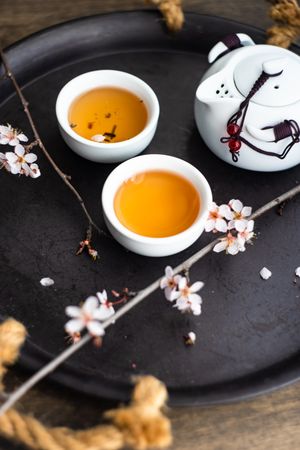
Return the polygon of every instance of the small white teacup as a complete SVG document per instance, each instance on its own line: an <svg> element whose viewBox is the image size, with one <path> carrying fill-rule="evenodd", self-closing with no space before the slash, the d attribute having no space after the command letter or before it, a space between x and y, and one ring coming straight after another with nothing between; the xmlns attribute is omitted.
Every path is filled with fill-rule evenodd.
<svg viewBox="0 0 300 450"><path fill-rule="evenodd" d="M120 162L137 155L147 147L153 138L157 125L160 110L158 100L153 90L142 80L135 76L125 72L113 70L98 70L85 73L74 78L67 83L61 90L57 98L56 105L56 114L61 134L67 145L75 152L81 156L92 161L107 163ZM88 91L101 87L114 87L128 90L143 100L147 110L148 116L147 122L143 130L135 136L127 140L114 143L100 143L84 138L79 135L71 128L68 117L71 104L80 95Z"/></svg>
<svg viewBox="0 0 300 450"><path fill-rule="evenodd" d="M104 218L107 226L114 238L122 245L126 248L138 254L155 257L159 257L171 255L179 252L185 249L194 243L202 233L208 216L209 210L212 200L212 193L209 185L205 177L193 166L184 160L170 156L158 154L150 154L136 157L122 163L112 171L106 180L102 192L102 203ZM148 237L137 234L127 228L119 221L114 208L114 200L117 192L122 183L138 173L152 170L163 170L175 173L189 180L198 192L200 199L200 208L197 216L194 222L190 227L175 235L159 238Z"/></svg>

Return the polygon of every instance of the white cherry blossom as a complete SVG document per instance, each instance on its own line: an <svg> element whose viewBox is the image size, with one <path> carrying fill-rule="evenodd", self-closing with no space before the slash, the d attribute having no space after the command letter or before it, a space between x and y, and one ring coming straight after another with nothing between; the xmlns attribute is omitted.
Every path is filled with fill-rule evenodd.
<svg viewBox="0 0 300 450"><path fill-rule="evenodd" d="M244 206L242 202L237 199L234 199L230 200L229 205L231 208L233 212L233 216L232 220L230 220L228 227L229 230L234 228L239 232L243 232L247 226L248 219L247 218L251 215L252 211L252 208L248 206Z"/></svg>
<svg viewBox="0 0 300 450"><path fill-rule="evenodd" d="M176 296L176 290L178 286L178 284L181 279L181 275L174 275L174 273L172 267L168 266L165 269L165 276L161 279L160 284L160 288L165 290L164 291L166 299L170 301L174 301L177 297Z"/></svg>
<svg viewBox="0 0 300 450"><path fill-rule="evenodd" d="M237 237L232 235L229 231L226 237L223 238L214 246L213 251L217 253L221 252L222 251L226 251L227 254L235 255L239 252L241 248L241 244L239 242Z"/></svg>
<svg viewBox="0 0 300 450"><path fill-rule="evenodd" d="M102 293L98 292L97 293L96 295L100 303L100 307L99 308L101 315L101 320L105 320L114 315L115 311L113 307L111 302L109 302L107 298L107 294L106 290L103 290Z"/></svg>
<svg viewBox="0 0 300 450"><path fill-rule="evenodd" d="M228 205L223 204L219 206L214 202L212 202L209 212L209 215L205 225L205 231L210 232L210 231L217 232L217 231L222 232L226 232L228 228L227 223L225 219L231 221L234 217L233 213Z"/></svg>
<svg viewBox="0 0 300 450"><path fill-rule="evenodd" d="M11 174L25 174L26 176L30 175L30 169L29 164L33 163L37 160L37 156L33 153L26 153L24 148L20 143L15 146L14 152L6 152L5 156L10 167Z"/></svg>
<svg viewBox="0 0 300 450"><path fill-rule="evenodd" d="M29 140L28 139L24 134L20 132L16 129L12 128L10 124L6 124L8 126L0 125L0 144L5 145L9 144L7 145L15 146L21 142L26 142Z"/></svg>
<svg viewBox="0 0 300 450"><path fill-rule="evenodd" d="M67 315L72 318L65 325L65 331L72 336L78 333L87 328L88 332L93 336L103 336L105 333L104 329L101 323L102 320L105 320L105 316L102 311L99 307L99 299L95 296L89 296L81 307L73 306L68 306L65 311Z"/></svg>
<svg viewBox="0 0 300 450"><path fill-rule="evenodd" d="M174 307L179 308L177 309L184 313L187 312L191 312L195 315L201 315L201 309L202 299L199 294L195 294L204 286L203 282L198 281L189 286L188 282L186 277L182 277L179 282L178 286L178 290L176 294L177 298Z"/></svg>

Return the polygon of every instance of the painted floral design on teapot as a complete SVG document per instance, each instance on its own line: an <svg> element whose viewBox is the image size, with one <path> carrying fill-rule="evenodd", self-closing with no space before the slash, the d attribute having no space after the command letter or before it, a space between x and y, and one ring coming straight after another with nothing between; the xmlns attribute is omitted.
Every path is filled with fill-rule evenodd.
<svg viewBox="0 0 300 450"><path fill-rule="evenodd" d="M212 65L204 75L196 92L195 105L195 118L200 133L209 148L224 161L245 169L261 171L274 171L287 169L300 163L299 125L300 121L300 57L288 50L268 45L255 45L251 38L243 33L225 37L212 48L207 58Z"/></svg>

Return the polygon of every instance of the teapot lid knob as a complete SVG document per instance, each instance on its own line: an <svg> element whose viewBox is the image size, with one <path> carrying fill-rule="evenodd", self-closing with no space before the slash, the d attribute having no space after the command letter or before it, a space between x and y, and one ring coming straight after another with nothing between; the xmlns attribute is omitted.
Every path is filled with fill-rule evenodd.
<svg viewBox="0 0 300 450"><path fill-rule="evenodd" d="M278 58L265 61L262 65L263 71L267 74L271 76L275 76L280 75L283 71L288 61L286 57L280 57L282 58Z"/></svg>

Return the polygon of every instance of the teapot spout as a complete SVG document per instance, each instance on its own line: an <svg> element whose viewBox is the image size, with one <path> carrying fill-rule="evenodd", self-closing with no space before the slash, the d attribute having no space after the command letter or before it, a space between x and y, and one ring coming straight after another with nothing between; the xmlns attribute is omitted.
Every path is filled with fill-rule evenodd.
<svg viewBox="0 0 300 450"><path fill-rule="evenodd" d="M229 89L226 85L225 77L224 76L223 71L221 71L203 80L200 84L196 92L196 103L198 102L204 104L206 107L219 109L223 114L226 113L226 110L233 110L238 108L241 101L240 99L235 97L230 93Z"/></svg>

